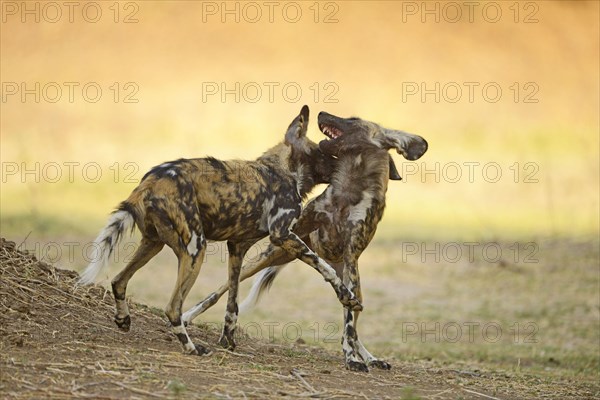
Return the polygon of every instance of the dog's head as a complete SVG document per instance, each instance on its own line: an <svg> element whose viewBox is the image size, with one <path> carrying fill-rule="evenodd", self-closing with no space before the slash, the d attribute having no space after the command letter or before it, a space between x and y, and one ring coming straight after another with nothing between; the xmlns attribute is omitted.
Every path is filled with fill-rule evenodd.
<svg viewBox="0 0 600 400"><path fill-rule="evenodd" d="M330 182L332 174L335 168L335 158L330 154L322 152L318 144L312 141L306 136L309 118L309 110L308 106L304 105L301 110L299 115L292 121L287 130L284 143L289 148L288 165L291 172L297 175L299 182L300 191L302 195L306 194L317 184Z"/></svg>
<svg viewBox="0 0 600 400"><path fill-rule="evenodd" d="M354 117L350 118L341 118L325 112L320 112L318 119L319 129L329 138L320 142L319 147L324 153L336 156L351 153L356 153L366 148L376 147L385 150L394 149L408 160L417 160L428 150L428 142L420 136L401 131L384 128L375 123ZM390 166L390 179L397 180L401 179L392 159L388 154Z"/></svg>

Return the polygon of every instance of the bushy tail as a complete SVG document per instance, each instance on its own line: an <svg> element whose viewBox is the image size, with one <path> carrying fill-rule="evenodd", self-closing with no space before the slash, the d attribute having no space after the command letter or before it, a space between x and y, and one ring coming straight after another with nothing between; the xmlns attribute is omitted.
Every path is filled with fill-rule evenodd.
<svg viewBox="0 0 600 400"><path fill-rule="evenodd" d="M261 295L271 287L275 278L287 264L282 264L284 265L272 266L261 271L254 280L253 285L249 294L239 306L240 313L248 311L254 307L258 302Z"/></svg>
<svg viewBox="0 0 600 400"><path fill-rule="evenodd" d="M132 214L127 210L120 208L111 215L107 224L94 241L94 248L92 256L92 260L85 270L80 274L80 278L77 285L85 285L93 283L102 270L105 268L114 249L117 245L125 231L133 231L134 225L134 219Z"/></svg>

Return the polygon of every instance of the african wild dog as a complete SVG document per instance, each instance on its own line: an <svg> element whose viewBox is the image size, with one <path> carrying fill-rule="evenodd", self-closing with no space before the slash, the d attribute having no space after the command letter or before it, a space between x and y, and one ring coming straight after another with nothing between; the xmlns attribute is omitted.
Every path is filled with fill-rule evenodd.
<svg viewBox="0 0 600 400"><path fill-rule="evenodd" d="M240 270L245 253L254 243L268 235L273 246L293 258L299 258L319 271L334 288L342 304L352 309L362 309L356 297L345 287L333 269L308 248L304 242L290 230L300 215L302 198L318 183L328 182L334 167L334 158L321 152L317 144L306 137L309 110L305 105L287 130L284 142L270 149L255 161L220 161L214 158L182 159L154 167L143 177L140 184L112 215L107 225L97 238L101 254L82 273L81 283L92 283L97 276L124 232L137 226L142 235L141 243L130 263L111 281L116 303L115 322L121 330L128 331L130 327L130 316L125 294L129 279L167 244L178 257L178 276L172 296L166 308L166 314L172 326L172 330L189 354L204 354L209 351L201 345L194 345L188 336L181 314L182 305L197 277L204 257L207 240L226 240L229 253L229 283L232 289L229 295L223 330L219 343L230 350L235 348L234 331L238 313L237 297Z"/></svg>
<svg viewBox="0 0 600 400"><path fill-rule="evenodd" d="M416 160L426 152L429 144L419 136L384 128L374 123L356 118L341 118L322 112L319 116L319 129L331 139L321 141L320 147L323 152L336 156L338 160L330 184L322 194L307 203L294 230L315 252L330 263L350 290L355 292L362 303L362 296L358 268L358 258L371 241L384 211L388 179L401 180L387 150L394 148L408 160ZM241 281L268 267L257 278L249 296L241 307L254 303L263 291L269 288L276 276L285 265L294 259L275 247L270 246L249 265L245 265L241 272ZM352 312L345 308L342 344L347 369L368 372L368 366L384 369L392 368L387 362L375 358L364 346L358 338L356 327L359 311ZM226 284L184 314L186 319L190 320L214 304L229 289Z"/></svg>

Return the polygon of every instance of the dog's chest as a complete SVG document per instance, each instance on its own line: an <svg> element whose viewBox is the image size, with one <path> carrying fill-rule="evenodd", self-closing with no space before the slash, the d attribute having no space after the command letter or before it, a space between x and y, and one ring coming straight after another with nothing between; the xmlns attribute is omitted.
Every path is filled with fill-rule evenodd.
<svg viewBox="0 0 600 400"><path fill-rule="evenodd" d="M373 192L366 190L352 196L345 195L341 192L336 192L328 189L320 198L314 209L318 213L319 229L315 233L313 243L317 242L320 249L319 253L331 260L335 260L343 256L344 250L351 244L360 247L366 247L374 235L377 225L383 214L384 204Z"/></svg>

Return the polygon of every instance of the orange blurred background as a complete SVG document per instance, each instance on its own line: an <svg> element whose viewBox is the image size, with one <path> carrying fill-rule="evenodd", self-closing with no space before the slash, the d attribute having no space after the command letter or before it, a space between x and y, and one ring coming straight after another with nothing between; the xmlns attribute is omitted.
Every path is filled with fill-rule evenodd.
<svg viewBox="0 0 600 400"><path fill-rule="evenodd" d="M309 138L321 140L314 118L321 109L342 116L356 116L425 136L431 148L416 164L394 156L405 182L390 184L387 212L378 235L396 237L483 237L584 236L598 234L599 204L599 4L595 2L482 2L470 9L466 2L274 2L272 7L261 2L76 2L72 9L62 3L4 1L2 5L1 48L1 148L2 172L1 209L2 235L78 233L93 236L114 206L128 195L148 168L167 160L183 157L253 158L282 139L286 126L304 103L312 110Z"/></svg>

